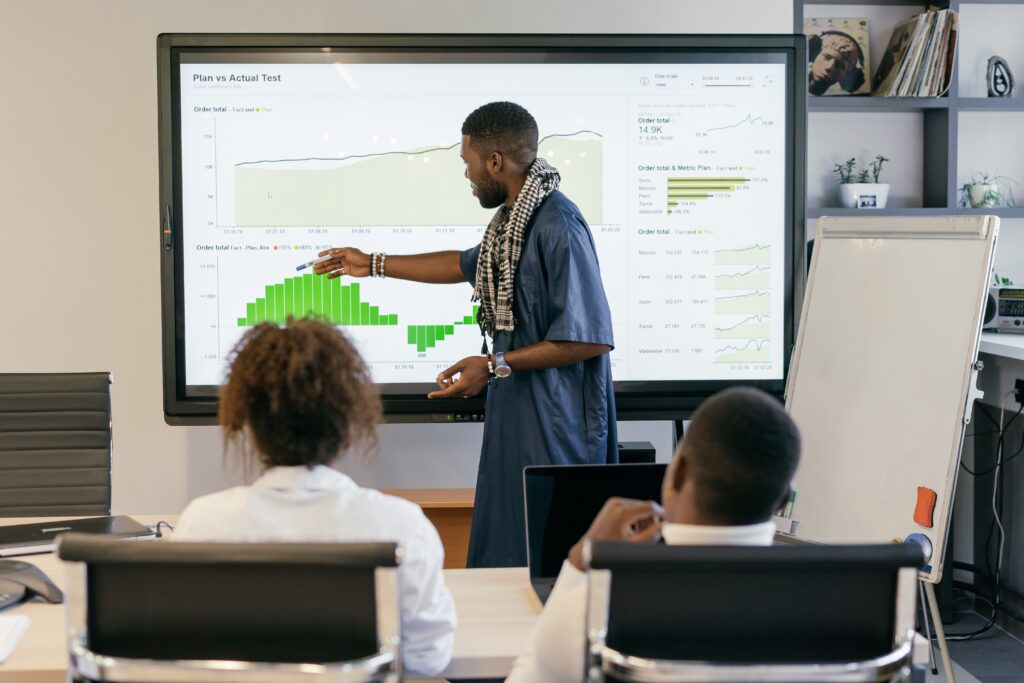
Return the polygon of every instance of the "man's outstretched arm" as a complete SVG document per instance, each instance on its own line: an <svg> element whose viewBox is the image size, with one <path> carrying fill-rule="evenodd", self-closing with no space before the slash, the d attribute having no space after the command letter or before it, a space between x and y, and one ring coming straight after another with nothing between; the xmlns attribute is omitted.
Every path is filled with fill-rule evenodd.
<svg viewBox="0 0 1024 683"><path fill-rule="evenodd" d="M460 267L460 251L443 251L413 255L387 255L384 260L385 277L435 284L453 284L467 281ZM370 255L352 247L331 248L320 252L320 256L332 256L330 260L315 265L315 272L333 279L340 276L365 277L370 275Z"/></svg>

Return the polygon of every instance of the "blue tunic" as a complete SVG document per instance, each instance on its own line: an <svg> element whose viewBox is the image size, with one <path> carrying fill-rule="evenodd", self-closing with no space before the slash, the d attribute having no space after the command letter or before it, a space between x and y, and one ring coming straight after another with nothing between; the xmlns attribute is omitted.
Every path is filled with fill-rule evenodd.
<svg viewBox="0 0 1024 683"><path fill-rule="evenodd" d="M507 378L490 380L486 401L484 430L468 556L468 567L525 566L526 558L523 482L523 468L529 465L617 463L616 417L609 354L603 354L583 362L558 368L535 371L515 371ZM554 192L537 209L529 222L512 292L515 331L496 333L493 352L523 348L544 340L583 342L613 346L611 317L601 278L592 234L578 208L562 192ZM460 264L467 281L475 282L480 246L462 252Z"/></svg>

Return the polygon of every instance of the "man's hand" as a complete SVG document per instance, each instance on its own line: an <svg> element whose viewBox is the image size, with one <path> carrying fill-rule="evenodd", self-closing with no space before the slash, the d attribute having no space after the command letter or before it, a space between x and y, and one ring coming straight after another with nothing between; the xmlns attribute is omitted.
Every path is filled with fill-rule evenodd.
<svg viewBox="0 0 1024 683"><path fill-rule="evenodd" d="M332 256L331 260L317 264L314 268L316 274L321 275L327 274L328 279L332 279L344 275L355 277L367 277L370 273L370 256L358 249L346 247L328 249L320 252L317 256Z"/></svg>
<svg viewBox="0 0 1024 683"><path fill-rule="evenodd" d="M471 356L461 360L438 375L436 379L439 389L428 394L428 398L451 398L456 397L467 398L479 394L485 387L490 376L487 364L487 358L482 356Z"/></svg>
<svg viewBox="0 0 1024 683"><path fill-rule="evenodd" d="M583 549L586 542L604 540L644 543L653 543L659 540L665 517L663 507L652 501L643 501L613 497L606 502L586 533L572 548L568 558L571 564L580 571L585 571L586 567L583 560Z"/></svg>

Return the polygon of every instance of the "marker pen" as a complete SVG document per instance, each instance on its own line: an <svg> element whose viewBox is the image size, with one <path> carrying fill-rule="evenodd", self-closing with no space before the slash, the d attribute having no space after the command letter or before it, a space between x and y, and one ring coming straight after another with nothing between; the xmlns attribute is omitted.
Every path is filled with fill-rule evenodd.
<svg viewBox="0 0 1024 683"><path fill-rule="evenodd" d="M334 256L328 255L323 257L316 259L300 265L296 267L296 271L300 271L307 268L311 268L318 264L331 260Z"/></svg>

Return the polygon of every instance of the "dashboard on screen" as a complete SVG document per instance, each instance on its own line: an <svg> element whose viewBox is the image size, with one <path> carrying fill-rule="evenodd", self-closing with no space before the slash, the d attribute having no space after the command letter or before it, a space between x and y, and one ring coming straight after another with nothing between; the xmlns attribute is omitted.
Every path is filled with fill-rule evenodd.
<svg viewBox="0 0 1024 683"><path fill-rule="evenodd" d="M424 398L439 371L482 348L471 284L429 285L386 279L325 278L296 268L330 246L400 254L466 249L479 243L492 214L473 197L460 155L461 125L468 113L488 101L511 100L530 110L540 126L539 154L561 172L561 189L580 209L592 232L613 320L612 370L621 412L637 416L680 415L718 388L741 382L780 392L784 382L799 290L803 217L802 42L793 37L339 36L160 36L161 171L165 378L165 411L169 419L213 415L233 345L254 325L310 315L345 329L367 362L392 419L477 420L480 401L431 402Z"/></svg>

